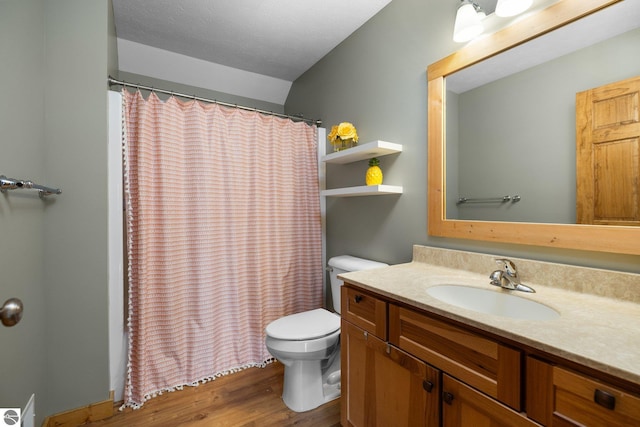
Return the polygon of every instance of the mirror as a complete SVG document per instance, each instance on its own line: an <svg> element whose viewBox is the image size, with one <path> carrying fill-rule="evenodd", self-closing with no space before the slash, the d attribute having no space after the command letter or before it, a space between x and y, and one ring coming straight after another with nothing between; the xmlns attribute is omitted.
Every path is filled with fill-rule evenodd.
<svg viewBox="0 0 640 427"><path fill-rule="evenodd" d="M457 196L485 198L520 195L523 199L518 202L497 203L505 211L527 210L525 203L526 197L519 188L497 188L488 190L484 188L477 194L458 194L461 178L452 171L459 145L445 146L445 140L454 140L463 132L451 125L457 121L448 115L463 101L449 89L460 90L451 85L457 74L470 73L473 78L488 74L470 66L484 66L497 60L502 52L513 54L515 46L537 46L557 28L562 32L573 23L577 24L609 12L615 7L635 2L616 0L563 0L523 19L491 35L475 41L449 56L428 67L428 82L429 194L428 227L430 235L502 242L634 254L640 254L640 231L639 227L590 225L575 225L575 218L575 89L571 93L570 107L565 107L562 117L570 121L569 132L565 124L564 134L568 134L569 141L555 142L555 146L562 146L567 165L554 167L570 181L558 186L559 178L552 178L546 187L560 193L561 201L550 202L549 206L562 205L565 211L562 215L543 218L533 216L509 217L499 222L492 217L476 216L471 219L455 219ZM486 175L490 169L508 170L508 164L500 164L501 156L477 144L475 154L464 156L473 160L465 166ZM485 118L472 124L475 128L506 129L510 138L527 133L513 128L511 121L500 120L488 125ZM532 153L540 154L539 147L544 138L539 136L526 142L530 150L524 154L518 154L525 165L532 158ZM528 171L525 175L525 181L544 181L549 175L533 175ZM492 90L500 83L492 82L474 90L479 92ZM542 107L528 113L533 121L540 121L539 114L546 108ZM460 120L468 120L480 107L468 111ZM500 185L509 185L511 180L508 173L501 181ZM489 210L484 203L476 211L496 211L495 206ZM589 26L591 33L601 33L602 28ZM546 159L543 155L535 164L543 166ZM489 155L488 160L478 161L480 154ZM549 78L563 73L546 71ZM536 126L537 130L548 130L549 126ZM512 58L506 63L523 62ZM525 54L524 58L534 58L534 54ZM543 53L551 49L537 47ZM461 79L467 82L472 78L468 76ZM501 109L499 114L505 114L506 109ZM507 100L513 101L513 93ZM491 113L492 109L481 107Z"/></svg>
<svg viewBox="0 0 640 427"><path fill-rule="evenodd" d="M640 40L640 2L619 3L467 68L446 76L446 129L447 201L446 218L454 219L576 224L576 93L640 75L640 55L636 55Z"/></svg>

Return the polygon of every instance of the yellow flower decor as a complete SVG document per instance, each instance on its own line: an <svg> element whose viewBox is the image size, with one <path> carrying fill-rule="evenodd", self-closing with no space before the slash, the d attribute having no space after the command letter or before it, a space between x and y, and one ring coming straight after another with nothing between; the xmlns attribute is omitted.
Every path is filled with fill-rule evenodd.
<svg viewBox="0 0 640 427"><path fill-rule="evenodd" d="M329 133L328 138L332 145L335 151L338 151L355 146L358 141L358 137L356 129L352 123L347 122L343 122L338 125L334 125Z"/></svg>

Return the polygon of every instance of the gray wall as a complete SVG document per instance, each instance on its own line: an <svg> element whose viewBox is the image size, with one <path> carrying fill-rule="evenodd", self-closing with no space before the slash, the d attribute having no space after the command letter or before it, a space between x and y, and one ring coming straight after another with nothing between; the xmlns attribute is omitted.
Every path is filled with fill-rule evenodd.
<svg viewBox="0 0 640 427"><path fill-rule="evenodd" d="M34 194L14 192L0 195L0 304L10 297L20 298L26 306L23 320L13 328L0 327L0 407L23 407L32 392L44 397L46 386L46 318L47 304L45 300L43 236L47 213L56 206L47 206ZM45 65L43 40L44 36L44 6L41 0L0 1L0 56L2 63L0 70L0 86L3 100L0 106L0 174L19 179L45 180L45 157L43 153L45 132L43 91L44 85L42 69Z"/></svg>
<svg viewBox="0 0 640 427"><path fill-rule="evenodd" d="M329 198L327 202L327 255L350 254L392 263L411 260L412 243L426 243L426 66L455 48L450 35L457 3L432 0L394 0L344 42L294 82L285 106L287 111L304 111L306 116L321 117L326 128L343 121L351 121L357 128L361 143L378 139L403 144L403 153L380 157L385 184L403 185L403 195L349 198ZM346 165L327 165L327 188L363 185L368 162L361 161ZM327 143L327 153L332 151Z"/></svg>
<svg viewBox="0 0 640 427"><path fill-rule="evenodd" d="M4 101L0 122L3 136L0 140L0 173L62 188L63 194L43 203L34 192L16 191L0 196L0 267L2 282L0 299L16 296L24 300L25 312L23 322L12 328L0 327L0 337L2 341L0 395L2 406L23 406L31 393L36 392L37 424L47 415L106 399L109 395L107 332L107 112L106 79L108 69L116 69L108 25L110 2L106 0L9 0L0 2L0 55L3 59L0 76Z"/></svg>
<svg viewBox="0 0 640 427"><path fill-rule="evenodd" d="M328 257L345 253L393 263L410 261L412 244L419 244L532 258L566 263L640 272L640 257L581 251L553 249L521 245L511 245L432 237L427 236L426 223L427 186L426 177L427 145L426 130L427 102L426 67L459 48L451 39L454 19L458 2L435 0L393 0L390 4L296 81L285 104L286 111L300 111L322 118L327 128L341 121L351 121L356 125L362 142L381 139L403 144L403 153L380 159L386 183L404 185L404 195L329 199L327 205L327 237ZM352 165L327 165L327 188L361 185L366 168L366 160Z"/></svg>

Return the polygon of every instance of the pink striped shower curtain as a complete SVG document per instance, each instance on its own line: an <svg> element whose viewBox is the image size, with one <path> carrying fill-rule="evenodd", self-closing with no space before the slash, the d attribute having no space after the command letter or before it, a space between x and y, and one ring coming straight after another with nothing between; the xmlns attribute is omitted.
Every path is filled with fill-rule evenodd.
<svg viewBox="0 0 640 427"><path fill-rule="evenodd" d="M322 306L321 221L319 203L316 128L307 124L248 111L192 101L183 102L173 97L164 102L152 93L146 101L141 94L123 91L125 122L124 142L129 268L129 362L124 405L138 407L156 394L198 384L247 367L264 366L271 358L264 344L266 324L281 316Z"/></svg>

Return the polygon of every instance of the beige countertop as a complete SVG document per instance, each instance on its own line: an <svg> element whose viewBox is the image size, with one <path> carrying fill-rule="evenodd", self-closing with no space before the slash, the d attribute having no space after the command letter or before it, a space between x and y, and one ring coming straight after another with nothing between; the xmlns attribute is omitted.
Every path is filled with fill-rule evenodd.
<svg viewBox="0 0 640 427"><path fill-rule="evenodd" d="M341 277L366 289L426 311L452 319L544 352L564 358L635 383L640 384L640 307L635 295L640 293L640 275L510 258L518 266L523 283L533 287L536 293L503 290L489 284L489 274L498 267L493 261L496 256L415 246L413 262L376 269L346 273ZM523 298L534 300L551 307L560 313L559 318L548 320L520 320L463 309L440 301L426 293L429 287L443 284L456 284L482 288L497 292L509 292ZM537 283L530 274L527 281L525 267L549 283Z"/></svg>

